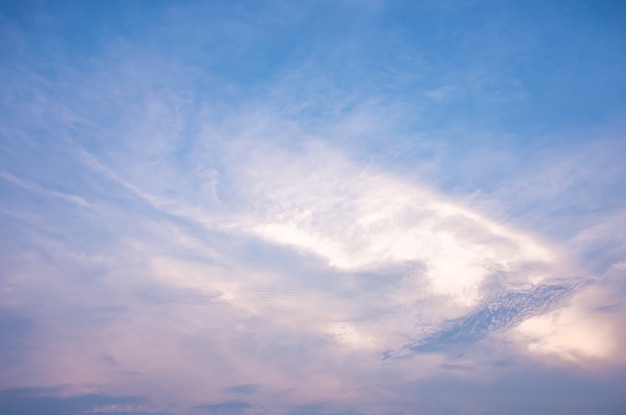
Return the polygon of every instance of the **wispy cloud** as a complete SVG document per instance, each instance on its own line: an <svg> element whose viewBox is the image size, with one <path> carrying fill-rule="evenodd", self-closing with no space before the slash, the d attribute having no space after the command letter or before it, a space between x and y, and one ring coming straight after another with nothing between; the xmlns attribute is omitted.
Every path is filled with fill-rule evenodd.
<svg viewBox="0 0 626 415"><path fill-rule="evenodd" d="M624 276L622 138L618 122L590 121L546 90L572 86L578 75L571 69L556 78L548 61L573 58L567 50L548 54L542 39L554 36L530 21L528 11L507 6L497 13L481 4L458 6L425 3L414 7L387 4L309 3L297 7L273 2L265 4L200 5L112 6L116 20L92 5L3 12L3 53L0 144L0 230L0 340L2 404L17 413L38 411L87 413L410 414L418 407L425 413L532 413L618 411L624 367ZM538 114L561 105L572 121L570 128ZM586 33L598 40L613 39L592 16ZM623 104L609 93L598 107L607 114ZM591 77L595 85L618 85L623 76ZM599 50L598 61L617 68L621 60ZM91 28L73 26L78 15L95 19ZM552 20L549 4L538 21L570 27ZM596 88L580 87L593 101ZM476 23L459 23L468 12ZM580 391L592 391L583 406ZM547 74L541 79L527 64ZM575 6L571 21L581 21Z"/></svg>

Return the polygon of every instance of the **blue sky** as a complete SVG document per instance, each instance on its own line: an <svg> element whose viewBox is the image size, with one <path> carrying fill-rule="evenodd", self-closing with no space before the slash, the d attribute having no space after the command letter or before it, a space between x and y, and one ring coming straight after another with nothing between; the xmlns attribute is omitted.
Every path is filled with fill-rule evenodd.
<svg viewBox="0 0 626 415"><path fill-rule="evenodd" d="M626 9L620 2L602 1L343 1L166 2L132 1L29 1L0 3L0 379L0 412L11 414L197 414L374 415L622 413L626 410L626 283L626 169L622 160L626 150Z"/></svg>

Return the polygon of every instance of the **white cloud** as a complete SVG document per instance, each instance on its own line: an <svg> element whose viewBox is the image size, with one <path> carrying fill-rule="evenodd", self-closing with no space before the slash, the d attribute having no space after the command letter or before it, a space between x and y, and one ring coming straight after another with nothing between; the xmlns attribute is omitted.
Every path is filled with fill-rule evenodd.
<svg viewBox="0 0 626 415"><path fill-rule="evenodd" d="M549 247L533 238L494 222L418 184L406 182L389 174L361 169L321 144L309 144L303 152L287 152L277 149L273 152L264 152L265 159L246 160L241 163L240 184L252 208L243 217L234 219L242 230L252 232L269 241L290 246L325 258L330 266L340 270L351 272L375 269L399 263L419 262L425 264L433 294L448 296L460 304L473 305L481 298L480 286L497 270L514 273L516 268L530 264L552 265L558 257ZM533 275L536 283L542 276Z"/></svg>
<svg viewBox="0 0 626 415"><path fill-rule="evenodd" d="M461 89L457 87L450 85L445 85L425 92L426 96L438 102L441 102L449 100L458 96L462 93Z"/></svg>
<svg viewBox="0 0 626 415"><path fill-rule="evenodd" d="M539 358L562 359L585 365L592 361L597 360L610 362L616 359L621 359L619 350L620 346L619 335L616 325L616 317L615 313L602 312L600 306L607 297L598 287L593 286L582 291L572 298L569 304L550 313L530 318L523 322L512 331L513 336L524 345L529 353Z"/></svg>
<svg viewBox="0 0 626 415"><path fill-rule="evenodd" d="M81 197L71 194L48 189L35 183L31 183L23 180L9 173L0 171L0 177L9 182L24 189L47 196L50 196L61 199L81 207L89 207L90 203Z"/></svg>

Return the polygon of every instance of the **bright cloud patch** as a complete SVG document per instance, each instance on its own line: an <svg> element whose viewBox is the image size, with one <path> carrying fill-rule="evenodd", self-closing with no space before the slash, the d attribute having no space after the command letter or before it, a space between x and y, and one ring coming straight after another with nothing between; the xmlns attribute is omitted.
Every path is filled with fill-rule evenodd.
<svg viewBox="0 0 626 415"><path fill-rule="evenodd" d="M254 184L250 197L259 215L247 217L241 226L270 241L291 246L325 258L331 267L350 272L379 269L393 264L418 262L424 265L430 288L434 294L446 296L463 305L474 305L481 298L481 285L498 273L514 275L510 283L539 282L543 276L538 270L520 279L516 273L523 267L550 267L557 258L551 250L529 237L513 231L416 184L409 184L387 174L378 173L369 169L360 169L323 147L312 145L307 154L292 154L281 152L269 155L268 160L246 168L242 181Z"/></svg>

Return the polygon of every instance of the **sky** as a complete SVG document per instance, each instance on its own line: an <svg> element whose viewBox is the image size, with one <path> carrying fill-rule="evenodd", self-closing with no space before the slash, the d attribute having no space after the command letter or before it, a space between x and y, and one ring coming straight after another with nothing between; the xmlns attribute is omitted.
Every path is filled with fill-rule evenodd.
<svg viewBox="0 0 626 415"><path fill-rule="evenodd" d="M335 415L567 415L626 414L626 6L620 1L395 0L209 1L24 1L0 1L0 414Z"/></svg>

